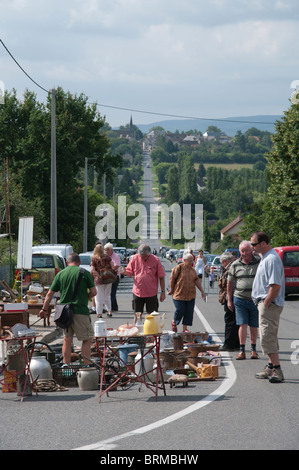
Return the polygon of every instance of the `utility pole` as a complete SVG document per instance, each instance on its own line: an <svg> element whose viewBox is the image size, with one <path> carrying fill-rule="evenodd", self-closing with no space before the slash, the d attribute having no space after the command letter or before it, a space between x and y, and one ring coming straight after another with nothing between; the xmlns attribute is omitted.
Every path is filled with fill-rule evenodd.
<svg viewBox="0 0 299 470"><path fill-rule="evenodd" d="M51 101L51 201L50 224L50 244L57 244L57 193L56 170L56 96L56 92L54 88L51 91L52 100Z"/></svg>
<svg viewBox="0 0 299 470"><path fill-rule="evenodd" d="M85 186L84 191L84 219L83 238L83 252L87 252L87 237L88 229L87 225L88 219L88 158L85 158L85 176L84 181L85 179L84 186Z"/></svg>

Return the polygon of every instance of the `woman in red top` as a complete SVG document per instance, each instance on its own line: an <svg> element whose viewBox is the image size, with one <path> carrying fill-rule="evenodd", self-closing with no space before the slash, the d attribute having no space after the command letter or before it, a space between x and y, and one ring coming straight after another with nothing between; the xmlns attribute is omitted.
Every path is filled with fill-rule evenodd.
<svg viewBox="0 0 299 470"><path fill-rule="evenodd" d="M99 273L101 268L107 268L114 269L114 265L109 256L105 254L102 244L97 244L94 249L93 255L91 259L91 273L94 279L95 285L97 290L97 294L95 298L97 317L101 318L102 314L103 306L106 305L108 312L108 316L112 316L111 301L111 290L112 284L103 284L100 277Z"/></svg>

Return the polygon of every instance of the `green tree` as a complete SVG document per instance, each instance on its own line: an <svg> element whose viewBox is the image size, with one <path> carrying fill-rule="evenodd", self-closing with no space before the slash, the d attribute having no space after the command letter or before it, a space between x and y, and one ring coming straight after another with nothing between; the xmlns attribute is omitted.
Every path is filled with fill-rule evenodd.
<svg viewBox="0 0 299 470"><path fill-rule="evenodd" d="M211 246L211 237L207 221L207 217L205 213L204 217L203 230L203 246L206 251L210 252Z"/></svg>
<svg viewBox="0 0 299 470"><path fill-rule="evenodd" d="M191 154L187 154L184 159L180 168L180 180L179 184L180 190L180 199L181 203L186 204L193 204L197 201L198 197L198 193L196 179L196 173L194 167L194 162Z"/></svg>
<svg viewBox="0 0 299 470"><path fill-rule="evenodd" d="M271 234L275 244L291 245L298 244L299 230L299 104L293 104L285 113L281 121L277 122L276 127L276 132L273 136L273 148L266 156L268 161L267 170L269 181L269 186L266 201L264 207L266 227Z"/></svg>
<svg viewBox="0 0 299 470"><path fill-rule="evenodd" d="M171 166L168 172L168 178L167 176L168 183L166 193L166 201L168 205L171 205L172 203L179 202L179 176L177 167L173 165L174 166Z"/></svg>

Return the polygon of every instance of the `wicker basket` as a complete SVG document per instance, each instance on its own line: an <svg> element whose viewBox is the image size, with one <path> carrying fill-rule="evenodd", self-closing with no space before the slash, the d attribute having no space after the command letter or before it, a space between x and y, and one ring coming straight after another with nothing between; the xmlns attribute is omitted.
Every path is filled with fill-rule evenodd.
<svg viewBox="0 0 299 470"><path fill-rule="evenodd" d="M184 342L191 343L189 342L194 342L194 339L198 336L200 336L204 342L205 341L209 339L210 334L206 332L198 332L192 333L194 332L191 332L187 333L181 333L182 337Z"/></svg>

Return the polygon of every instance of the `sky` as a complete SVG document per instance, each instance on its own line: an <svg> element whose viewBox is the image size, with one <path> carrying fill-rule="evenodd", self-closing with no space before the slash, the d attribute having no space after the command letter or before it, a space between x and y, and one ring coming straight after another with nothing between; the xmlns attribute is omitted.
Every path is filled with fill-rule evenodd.
<svg viewBox="0 0 299 470"><path fill-rule="evenodd" d="M298 0L50 0L0 0L0 38L13 56L30 77L43 88L50 90L59 86L75 95L85 94L90 102L97 102L100 113L112 127L127 124L132 116L134 124L146 124L180 116L188 118L224 118L240 116L280 115L290 107L291 86L297 81L299 87L299 17ZM47 93L29 79L0 44L0 85L7 91L15 90L21 100L25 89L34 90L39 101L46 101Z"/></svg>

